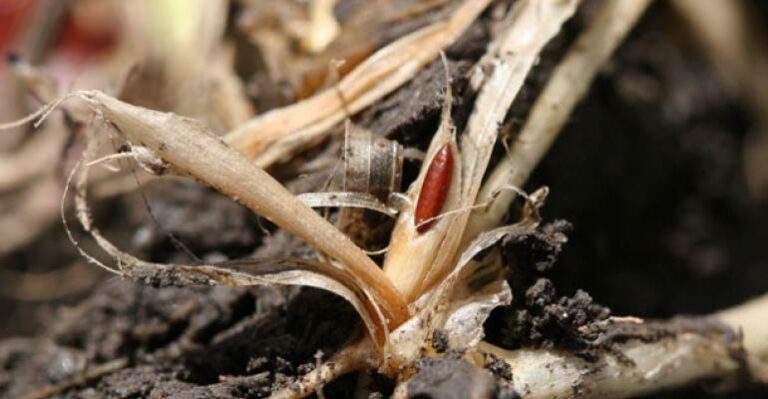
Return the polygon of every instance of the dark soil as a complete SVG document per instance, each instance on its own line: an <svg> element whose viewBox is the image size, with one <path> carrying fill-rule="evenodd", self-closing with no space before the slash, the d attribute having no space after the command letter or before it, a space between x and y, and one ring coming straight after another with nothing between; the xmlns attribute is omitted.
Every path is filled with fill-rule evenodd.
<svg viewBox="0 0 768 399"><path fill-rule="evenodd" d="M748 194L741 169L742 145L753 119L739 99L729 97L711 65L687 36L666 2L657 2L601 75L525 189L548 185L551 193L543 212L545 226L522 241L504 244L505 259L517 269L510 281L516 298L512 306L496 310L485 326L489 341L508 348L529 347L567 348L589 354L602 332L579 329L611 314L663 318L684 314L706 314L768 291L768 249L765 245L768 205ZM314 367L318 357L325 359L358 332L357 315L343 300L315 289L277 288L152 288L139 283L107 279L95 289L51 306L0 299L2 322L0 348L0 398L50 395L69 398L260 398ZM225 260L242 257L312 256L310 247L214 192L191 182L145 186L141 193L102 206L96 217L106 233L138 256L155 261ZM408 84L356 118L355 123L423 150L436 126L444 82L442 65L436 61ZM486 370L477 369L443 347L443 359L423 359L409 388L415 398L514 398L499 382L514 372L492 361ZM491 30L487 15L456 45L447 51L456 99L454 115L461 126L475 95L466 90L466 72L480 54ZM55 268L75 254L59 228L46 234L47 238L1 261L20 270L38 271ZM565 47L585 21L582 14L568 25L564 35L551 44L509 116L507 131L514 135L540 86ZM327 398L387 397L394 383L374 374L350 375L324 387ZM318 190L332 173L328 169L286 183L296 191ZM719 397L703 386L672 393L674 397ZM766 388L747 388L726 397L759 398L768 396ZM414 178L419 163L406 161L403 188ZM274 172L282 176L296 166L285 165ZM181 249L169 235L183 243L194 256ZM147 214L146 197L156 223Z"/></svg>

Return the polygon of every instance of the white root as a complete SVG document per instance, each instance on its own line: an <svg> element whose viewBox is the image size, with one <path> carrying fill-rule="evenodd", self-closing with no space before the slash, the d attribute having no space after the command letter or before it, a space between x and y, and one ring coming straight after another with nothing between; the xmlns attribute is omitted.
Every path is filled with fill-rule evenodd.
<svg viewBox="0 0 768 399"><path fill-rule="evenodd" d="M435 23L401 38L376 52L347 75L335 86L297 103L264 114L253 119L227 134L226 141L245 154L259 166L265 168L283 158L288 157L304 147L323 138L333 126L342 121L351 113L356 113L393 91L409 80L428 63L435 59L441 51L457 39L487 6L490 0L464 0L448 20Z"/></svg>
<svg viewBox="0 0 768 399"><path fill-rule="evenodd" d="M501 191L504 186L522 187L533 170L547 152L567 121L577 103L583 98L595 76L649 5L651 0L623 0L621 1L605 1L595 18L577 39L565 57L552 74L535 103L519 135L511 147L508 155L494 169L488 178L478 196L477 202L484 202L496 196L487 210L475 212L463 240L468 241L481 232L499 225L517 194L512 191Z"/></svg>
<svg viewBox="0 0 768 399"><path fill-rule="evenodd" d="M768 317L768 295L764 295L741 305L721 312L715 315L715 318L722 321L741 333L743 346L748 356L747 360L749 367L753 374L756 380L768 383Z"/></svg>
<svg viewBox="0 0 768 399"><path fill-rule="evenodd" d="M378 357L369 339L362 339L345 347L321 365L295 382L271 395L269 399L301 399L315 392L321 386L345 374L358 370L367 370L374 369L378 364Z"/></svg>
<svg viewBox="0 0 768 399"><path fill-rule="evenodd" d="M645 342L639 339L631 339L624 343L616 344L610 351L606 351L594 362L587 361L573 354L558 350L537 349L505 350L486 343L480 346L479 350L499 356L513 368L512 387L526 398L572 397L575 393L579 398L632 397L682 386L698 381L713 379L729 380L738 378L741 372L747 371L755 381L768 382L768 370L766 361L768 354L768 326L764 316L768 311L768 294L756 300L715 315L709 319L693 319L692 329ZM637 319L609 319L608 323L612 322L630 324L637 325L637 329L641 329L645 323ZM744 334L744 346L739 342L738 331ZM675 325L674 319L668 325Z"/></svg>
<svg viewBox="0 0 768 399"><path fill-rule="evenodd" d="M512 386L526 398L570 397L576 389L580 397L631 397L680 386L686 383L720 374L724 371L733 372L738 369L738 363L730 358L727 346L718 341L708 339L697 334L685 334L672 338L667 338L648 344L636 341L623 345L619 350L625 359L620 359L607 354L596 363L587 362L574 355L552 350L528 350L506 351L488 346L480 347L506 360L514 371Z"/></svg>

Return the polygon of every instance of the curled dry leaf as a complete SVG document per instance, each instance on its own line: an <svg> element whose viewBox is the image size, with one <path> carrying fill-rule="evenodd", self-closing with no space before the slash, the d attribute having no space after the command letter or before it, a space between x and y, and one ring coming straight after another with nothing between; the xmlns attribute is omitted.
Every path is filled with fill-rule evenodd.
<svg viewBox="0 0 768 399"><path fill-rule="evenodd" d="M402 180L403 150L401 145L395 141L377 136L361 128L355 126L347 124L344 148L344 170L342 187L343 191L365 193L371 194L379 200L385 203L391 193L399 192Z"/></svg>
<svg viewBox="0 0 768 399"><path fill-rule="evenodd" d="M300 201L264 171L255 166L198 123L175 115L152 111L124 103L97 91L89 91L77 93L84 100L126 139L150 150L179 173L196 178L224 193L280 226L305 240L324 253L340 262L339 268L348 271L357 284L369 298L372 306L380 306L384 317L380 322L390 328L399 324L407 318L408 313L399 293L368 256L333 226Z"/></svg>
<svg viewBox="0 0 768 399"><path fill-rule="evenodd" d="M393 217L397 217L397 210L389 207L371 194L354 192L318 192L316 193L304 193L297 195L297 199L306 205L313 208L324 207L354 208L371 210Z"/></svg>
<svg viewBox="0 0 768 399"><path fill-rule="evenodd" d="M390 201L390 196L400 192L402 178L403 150L399 143L376 135L351 123L347 123L343 151L344 163L340 187L350 198L367 196L375 207L365 207L369 210L373 210L391 217L397 217L397 211ZM358 207L343 207L339 212L337 226L359 246L366 249L385 240L390 221L378 214L374 214ZM335 189L340 184L333 184L331 189Z"/></svg>
<svg viewBox="0 0 768 399"><path fill-rule="evenodd" d="M90 261L98 264L109 271L128 278L156 286L187 285L218 285L239 286L262 285L299 285L320 288L336 294L348 301L358 312L372 337L383 337L373 341L380 345L388 333L384 316L375 302L370 301L368 295L347 269L339 268L323 262L294 258L271 259L267 260L240 260L207 265L187 265L146 262L120 250L101 234L99 230L94 224L86 198L88 170L87 165L81 169L77 179L75 200L77 217L84 229L94 238L101 248L117 262L118 268L113 269L104 265L78 247L79 251ZM90 140L85 152L86 160L96 152L95 140ZM67 230L70 239L76 244L71 233ZM66 221L62 205L62 218Z"/></svg>

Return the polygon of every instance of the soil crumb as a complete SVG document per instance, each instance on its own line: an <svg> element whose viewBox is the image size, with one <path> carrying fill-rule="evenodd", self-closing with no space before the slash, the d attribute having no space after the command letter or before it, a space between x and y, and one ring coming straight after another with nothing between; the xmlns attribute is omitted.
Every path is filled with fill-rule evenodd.
<svg viewBox="0 0 768 399"><path fill-rule="evenodd" d="M429 358L421 359L417 365L417 372L407 385L409 398L416 399L511 399L519 397L515 392L505 386L498 384L493 375L489 371L479 368L460 358L444 357L446 358Z"/></svg>
<svg viewBox="0 0 768 399"><path fill-rule="evenodd" d="M551 281L545 278L541 278L525 292L525 307L510 312L505 319L506 325L504 336L503 345L510 348L531 347L556 348L563 348L575 350L581 350L589 348L597 336L594 330L585 327L593 323L607 319L610 315L610 309L595 303L591 297L585 291L579 290L571 297L563 296L558 298L556 290Z"/></svg>

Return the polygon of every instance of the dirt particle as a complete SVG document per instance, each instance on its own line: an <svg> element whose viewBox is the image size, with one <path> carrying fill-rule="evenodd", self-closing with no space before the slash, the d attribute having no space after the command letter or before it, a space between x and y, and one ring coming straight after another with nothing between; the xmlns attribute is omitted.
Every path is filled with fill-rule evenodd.
<svg viewBox="0 0 768 399"><path fill-rule="evenodd" d="M490 371L497 377L503 379L507 381L511 381L513 376L511 366L507 362L500 358L492 354L488 354L488 358L486 360L486 368Z"/></svg>
<svg viewBox="0 0 768 399"><path fill-rule="evenodd" d="M586 292L579 290L571 297L561 296L558 300L556 291L552 282L544 278L540 278L530 287L526 290L524 308L515 310L506 318L507 330L503 344L508 347L516 348L528 346L551 348L566 348L576 350L584 350L590 348L592 343L598 336L596 331L587 327L596 322L604 320L610 315L610 309L594 303L592 299Z"/></svg>
<svg viewBox="0 0 768 399"><path fill-rule="evenodd" d="M436 352L440 353L444 353L449 347L448 340L448 336L446 332L442 330L436 329L433 333L432 341L432 345Z"/></svg>
<svg viewBox="0 0 768 399"><path fill-rule="evenodd" d="M477 367L462 359L421 359L417 365L417 372L409 382L407 387L409 398L416 399L493 399L497 390L496 383L491 373Z"/></svg>
<svg viewBox="0 0 768 399"><path fill-rule="evenodd" d="M551 269L562 251L564 244L568 241L566 233L572 229L572 225L568 222L564 220L555 220L554 222L545 224L532 231L532 233L519 237L508 239L504 242L505 252L506 256L520 266L535 272L541 273Z"/></svg>

